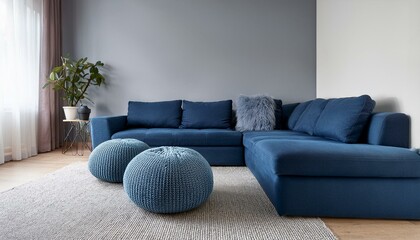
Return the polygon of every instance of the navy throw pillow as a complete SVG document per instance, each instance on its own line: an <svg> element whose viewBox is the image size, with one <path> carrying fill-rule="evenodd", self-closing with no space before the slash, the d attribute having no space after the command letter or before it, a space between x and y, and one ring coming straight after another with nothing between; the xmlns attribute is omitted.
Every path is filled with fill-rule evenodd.
<svg viewBox="0 0 420 240"><path fill-rule="evenodd" d="M172 101L152 102L140 102L130 101L128 105L127 123L129 127L158 128L179 128L181 120L182 112L181 106L182 102L181 100L176 100Z"/></svg>
<svg viewBox="0 0 420 240"><path fill-rule="evenodd" d="M314 135L323 137L347 143L357 143L368 120L375 106L375 101L371 99L371 97L367 95L363 95L359 97L350 97L346 98L330 99L319 117L314 130Z"/></svg>
<svg viewBox="0 0 420 240"><path fill-rule="evenodd" d="M302 113L299 118L294 127L292 130L300 132L304 132L313 135L313 132L316 124L320 115L324 109L328 101L324 99L315 99L310 103Z"/></svg>
<svg viewBox="0 0 420 240"><path fill-rule="evenodd" d="M312 100L305 102L301 103L297 106L294 109L288 120L288 128L290 129L294 129L295 126L299 119L301 115L313 100Z"/></svg>
<svg viewBox="0 0 420 240"><path fill-rule="evenodd" d="M288 104L282 105L282 121L281 119L282 125L282 130L289 130L288 125L288 121L291 115L294 110L299 104L300 103L290 103L292 104Z"/></svg>
<svg viewBox="0 0 420 240"><path fill-rule="evenodd" d="M183 100L183 108L181 128L187 128L200 129L213 128L226 129L231 127L232 117L232 100L219 101L215 102L194 102Z"/></svg>
<svg viewBox="0 0 420 240"><path fill-rule="evenodd" d="M275 110L275 117L276 121L274 130L275 129L278 130L282 129L282 122L283 116L282 111L283 113L282 106L282 100L278 99L274 99L275 105L276 105Z"/></svg>

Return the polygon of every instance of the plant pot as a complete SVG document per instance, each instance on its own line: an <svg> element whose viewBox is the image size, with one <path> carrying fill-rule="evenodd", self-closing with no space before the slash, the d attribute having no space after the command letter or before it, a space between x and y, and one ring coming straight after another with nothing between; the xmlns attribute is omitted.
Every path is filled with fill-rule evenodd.
<svg viewBox="0 0 420 240"><path fill-rule="evenodd" d="M78 107L69 106L65 106L63 107L64 111L66 120L73 120L77 119L78 116L77 111Z"/></svg>
<svg viewBox="0 0 420 240"><path fill-rule="evenodd" d="M77 111L78 113L79 119L82 120L89 120L90 112L91 114L91 108L90 110L87 106L83 105L79 107Z"/></svg>

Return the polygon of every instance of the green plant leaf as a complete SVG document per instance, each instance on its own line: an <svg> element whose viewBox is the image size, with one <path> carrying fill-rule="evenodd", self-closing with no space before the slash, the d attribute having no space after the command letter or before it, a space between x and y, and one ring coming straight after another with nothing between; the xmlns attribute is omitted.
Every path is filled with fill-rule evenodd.
<svg viewBox="0 0 420 240"><path fill-rule="evenodd" d="M62 56L61 58L62 64L53 68L50 73L48 81L44 84L43 88L44 88L51 84L53 90L59 91L63 91L63 98L69 106L74 106L78 104L78 102L85 99L93 103L93 102L90 98L89 100L87 91L90 86L99 86L105 83L105 77L100 72L100 67L105 65L100 61L98 61L94 64L88 61L88 57L81 58L76 61L71 59L72 58Z"/></svg>

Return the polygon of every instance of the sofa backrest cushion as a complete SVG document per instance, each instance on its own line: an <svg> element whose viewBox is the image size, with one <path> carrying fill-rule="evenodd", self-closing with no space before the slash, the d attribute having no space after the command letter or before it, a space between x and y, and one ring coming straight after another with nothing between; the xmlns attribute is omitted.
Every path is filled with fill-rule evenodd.
<svg viewBox="0 0 420 240"><path fill-rule="evenodd" d="M293 130L301 115L313 100L311 100L299 104L295 107L288 120L288 128L292 130Z"/></svg>
<svg viewBox="0 0 420 240"><path fill-rule="evenodd" d="M269 96L264 95L250 96L246 96L242 95L237 98L236 105L237 110L236 113L237 118L236 131L270 131L274 129L276 124L276 120L275 115L276 104L273 98Z"/></svg>
<svg viewBox="0 0 420 240"><path fill-rule="evenodd" d="M311 102L302 113L299 118L292 130L300 132L303 132L308 134L313 135L314 129L319 117L323 111L328 101L329 100L321 99L316 99L312 101Z"/></svg>
<svg viewBox="0 0 420 240"><path fill-rule="evenodd" d="M155 128L179 128L181 121L182 111L181 107L182 101L180 100L172 100L174 101L151 102L142 102L130 101L128 105L127 124L130 127Z"/></svg>
<svg viewBox="0 0 420 240"><path fill-rule="evenodd" d="M232 100L228 100L213 102L194 102L183 100L183 108L181 128L204 129L216 128L221 129L226 129L231 127L232 117Z"/></svg>
<svg viewBox="0 0 420 240"><path fill-rule="evenodd" d="M333 99L328 100L328 102L318 119L313 132L314 135L347 143L357 143L366 124L375 106L375 101L371 99L368 95L363 95L359 97L353 97Z"/></svg>

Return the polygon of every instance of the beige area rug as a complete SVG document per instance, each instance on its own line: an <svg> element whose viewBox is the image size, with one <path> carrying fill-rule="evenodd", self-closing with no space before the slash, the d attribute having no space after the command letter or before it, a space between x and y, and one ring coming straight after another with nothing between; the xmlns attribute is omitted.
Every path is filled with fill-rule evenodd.
<svg viewBox="0 0 420 240"><path fill-rule="evenodd" d="M184 213L168 215L150 213L139 208L132 202L124 192L122 184L113 184L99 181L88 172L86 163L76 163L59 170L41 179L4 192L0 194L0 239L224 239L337 239L319 218L288 218L279 216L254 177L246 167L213 167L215 184L213 192L207 202L197 209Z"/></svg>

